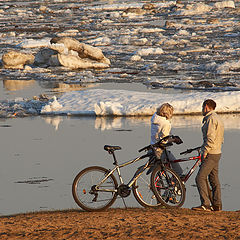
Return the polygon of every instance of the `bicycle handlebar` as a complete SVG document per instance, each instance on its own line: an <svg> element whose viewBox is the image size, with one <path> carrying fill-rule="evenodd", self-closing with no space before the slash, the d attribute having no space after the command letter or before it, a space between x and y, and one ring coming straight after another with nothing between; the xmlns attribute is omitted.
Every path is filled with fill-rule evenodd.
<svg viewBox="0 0 240 240"><path fill-rule="evenodd" d="M180 153L180 155L191 153L193 151L202 149L200 148L202 147L197 147L192 149L188 149L185 151Z"/></svg>
<svg viewBox="0 0 240 240"><path fill-rule="evenodd" d="M176 136L170 135L168 136L167 136L159 140L157 143L148 145L138 151L140 152L144 151L142 150L153 149L155 147L165 148L165 147L173 145L173 143L179 144L183 143L183 142L179 136ZM165 141L168 140L168 142L166 143L162 143Z"/></svg>

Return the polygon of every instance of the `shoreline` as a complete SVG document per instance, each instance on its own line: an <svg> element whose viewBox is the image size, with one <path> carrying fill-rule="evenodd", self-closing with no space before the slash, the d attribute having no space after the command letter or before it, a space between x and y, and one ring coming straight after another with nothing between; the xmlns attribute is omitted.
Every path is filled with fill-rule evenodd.
<svg viewBox="0 0 240 240"><path fill-rule="evenodd" d="M3 239L130 239L161 239L165 238L170 239L190 239L194 238L205 239L209 237L212 239L238 239L240 236L239 230L240 226L240 210L236 211L206 212L199 212L188 209L181 208L177 209L155 209L135 208L121 209L110 209L100 212L85 212L79 209L51 211L47 211L19 214L7 216L0 216L1 221L0 230L0 238Z"/></svg>

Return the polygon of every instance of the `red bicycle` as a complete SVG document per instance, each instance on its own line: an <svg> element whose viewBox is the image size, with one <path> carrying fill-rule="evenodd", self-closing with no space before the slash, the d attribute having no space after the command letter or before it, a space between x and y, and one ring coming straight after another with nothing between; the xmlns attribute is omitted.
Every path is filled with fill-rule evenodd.
<svg viewBox="0 0 240 240"><path fill-rule="evenodd" d="M180 155L189 154L195 151L198 153L193 156L178 159L171 161L171 163L179 163L189 161L194 161L194 165L190 169L185 176L183 176L180 178L174 170L170 168L170 161L166 148L163 149L166 155L166 163L161 160L159 165L152 171L151 177L152 189L157 199L160 203L166 207L171 208L181 207L185 201L186 192L185 183L190 177L196 169L201 163L201 150L200 152L201 147L195 147L197 148L188 149L185 151L180 153ZM208 183L209 191L210 200L211 198L211 191Z"/></svg>
<svg viewBox="0 0 240 240"><path fill-rule="evenodd" d="M185 151L180 153L180 155L187 154L189 154L193 152L193 151L197 151L197 155L195 156L188 157L174 160L171 162L175 163L179 163L189 161L195 161L195 163L187 173L186 175L180 177L183 182L186 182L190 177L196 169L201 163L201 151L200 153L201 147L195 147L197 148L188 149ZM167 154L167 150L166 152L166 156L168 156ZM168 162L170 162L170 161L168 157Z"/></svg>

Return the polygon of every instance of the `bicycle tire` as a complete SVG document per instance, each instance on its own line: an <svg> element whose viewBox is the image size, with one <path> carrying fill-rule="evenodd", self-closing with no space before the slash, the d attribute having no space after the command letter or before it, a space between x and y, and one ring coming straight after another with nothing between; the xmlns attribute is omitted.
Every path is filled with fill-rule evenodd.
<svg viewBox="0 0 240 240"><path fill-rule="evenodd" d="M104 210L110 207L115 201L117 197L117 192L111 192L97 191L93 192L94 185L98 184L110 171L102 167L97 166L93 166L84 169L78 173L73 182L72 187L72 194L75 201L81 208L87 211L99 211ZM104 183L100 187L104 187L105 189L116 190L118 186L117 180L114 175L110 175Z"/></svg>
<svg viewBox="0 0 240 240"><path fill-rule="evenodd" d="M161 204L168 208L176 208L180 207L184 204L186 195L186 191L185 186L175 171L167 167L158 166L158 167L153 170L151 177L151 181L152 189L156 197Z"/></svg>
<svg viewBox="0 0 240 240"><path fill-rule="evenodd" d="M134 182L132 190L135 198L141 206L142 206L146 208L156 208L161 206L161 204L157 199L153 191L152 190L151 181L151 177L145 173L146 171L145 172L141 174L139 178ZM135 174L139 171L137 169L137 171Z"/></svg>

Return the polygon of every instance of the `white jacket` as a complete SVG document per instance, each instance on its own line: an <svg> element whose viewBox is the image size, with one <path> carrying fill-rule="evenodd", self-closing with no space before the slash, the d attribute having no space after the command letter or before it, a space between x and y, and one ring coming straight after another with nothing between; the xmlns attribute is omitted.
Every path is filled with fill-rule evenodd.
<svg viewBox="0 0 240 240"><path fill-rule="evenodd" d="M166 136L170 135L171 127L171 122L164 117L160 116L155 113L154 114L151 119L151 144L153 144L160 140L162 138Z"/></svg>

